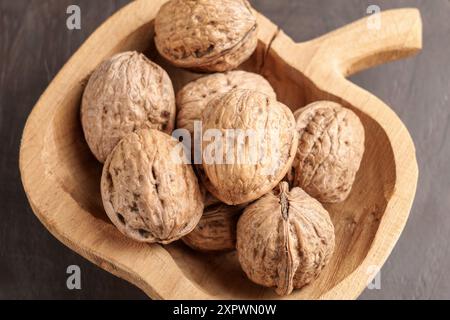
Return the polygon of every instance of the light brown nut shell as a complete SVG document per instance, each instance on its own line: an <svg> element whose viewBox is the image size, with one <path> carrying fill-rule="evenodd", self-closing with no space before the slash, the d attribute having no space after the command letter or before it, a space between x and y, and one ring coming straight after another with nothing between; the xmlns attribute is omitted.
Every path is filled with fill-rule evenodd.
<svg viewBox="0 0 450 320"><path fill-rule="evenodd" d="M188 130L193 138L194 130L194 121L200 121L202 113L209 101L230 91L237 88L253 90L261 92L267 95L271 98L276 99L276 95L271 85L265 78L258 74L239 70L222 73L216 73L202 77L185 85L177 94L176 98L177 106L177 129L183 128Z"/></svg>
<svg viewBox="0 0 450 320"><path fill-rule="evenodd" d="M249 58L257 46L257 24L256 19L249 4L246 0L171 0L162 6L155 19L155 44L160 54L175 66L210 72L216 71L220 72L233 69Z"/></svg>
<svg viewBox="0 0 450 320"><path fill-rule="evenodd" d="M180 238L194 229L203 214L203 199L197 179L191 165L180 162L184 158L175 156L173 151L178 142L169 135L153 129L143 129L129 134L122 139L107 159L103 169L101 184L101 191L104 207L107 214L116 227L124 234L136 240L151 243L157 242L165 244Z"/></svg>
<svg viewBox="0 0 450 320"><path fill-rule="evenodd" d="M209 103L202 114L203 131L202 148L202 170L197 171L208 191L220 200L230 205L242 204L255 200L271 190L281 181L291 167L298 143L298 137L295 127L294 116L288 107L262 93L250 90L235 89ZM208 137L209 133L220 134L223 143L218 143L217 137ZM237 134L234 138L230 135L231 129ZM244 139L243 134L250 134Z"/></svg>
<svg viewBox="0 0 450 320"><path fill-rule="evenodd" d="M299 133L299 144L293 166L293 185L303 188L308 194L322 202L339 202L345 200L350 192L364 152L364 128L358 116L350 110L336 103L328 101L318 101L294 112L297 122L297 129Z"/></svg>
<svg viewBox="0 0 450 320"><path fill-rule="evenodd" d="M196 250L203 251L226 251L235 249L236 241L236 227L238 219L244 208L241 206L229 206L220 202L220 204L212 205L206 208L200 221L193 231L186 235L182 239L187 245Z"/></svg>
<svg viewBox="0 0 450 320"><path fill-rule="evenodd" d="M207 191L206 187L202 184L200 184L200 187L202 192L204 196L204 205L205 209L211 206L219 205L224 203L222 202L211 194L211 193ZM194 170L197 167L202 167L200 166L194 166Z"/></svg>
<svg viewBox="0 0 450 320"><path fill-rule="evenodd" d="M238 222L237 231L237 250L239 262L247 275L253 282L268 287L274 287L278 295L289 295L293 289L302 287L314 280L329 261L334 250L335 242L334 228L328 213L317 200L311 197L299 188L294 188L289 192L287 182L281 182L278 192L270 192L246 208Z"/></svg>
<svg viewBox="0 0 450 320"><path fill-rule="evenodd" d="M143 55L136 52L125 52L116 55L101 64L94 72L90 78L83 95L81 110L81 120L86 140L92 152L100 162L104 162L109 154L122 137L135 130L143 128L151 128L171 133L174 127L176 110L175 103L175 96L170 78L162 68L149 60Z"/></svg>

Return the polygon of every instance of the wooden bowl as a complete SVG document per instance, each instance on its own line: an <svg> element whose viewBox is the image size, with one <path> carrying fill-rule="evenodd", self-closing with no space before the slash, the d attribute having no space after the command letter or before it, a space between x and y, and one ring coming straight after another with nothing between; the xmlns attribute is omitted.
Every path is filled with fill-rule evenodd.
<svg viewBox="0 0 450 320"><path fill-rule="evenodd" d="M80 99L89 75L100 62L118 52L135 49L144 52L168 71L177 90L189 80L199 76L170 66L159 58L153 44L153 20L163 0L139 0L131 3L106 21L83 45L62 69L39 100L28 119L23 135L20 153L20 167L23 184L33 211L53 235L70 248L102 268L138 286L152 298L169 299L254 299L279 298L272 289L257 286L248 280L239 266L235 253L219 254L206 254L195 252L179 242L165 246L137 243L123 236L110 222L103 209L99 190L101 166L92 156L84 139L79 118ZM419 12L413 8L382 12L380 30L371 29L367 18L311 41L303 43L295 43L267 19L258 14L260 31L258 48L251 58L242 68L263 74L274 87L280 100L295 110L313 101L325 99L337 101L357 112L364 125L366 134L366 151L350 197L343 203L326 206L332 216L336 231L336 249L332 260L317 281L285 298L290 299L352 299L357 297L387 259L406 223L415 193L418 175L414 146L408 131L393 111L375 96L351 83L345 77L372 66L413 54L421 48L421 20Z"/></svg>

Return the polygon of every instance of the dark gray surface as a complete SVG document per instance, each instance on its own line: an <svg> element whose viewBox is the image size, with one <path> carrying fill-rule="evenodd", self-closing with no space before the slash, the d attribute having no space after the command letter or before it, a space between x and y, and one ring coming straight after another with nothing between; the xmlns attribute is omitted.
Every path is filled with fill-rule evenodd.
<svg viewBox="0 0 450 320"><path fill-rule="evenodd" d="M416 144L420 175L416 199L407 225L396 247L381 272L381 290L365 290L361 299L409 299L450 298L450 280L447 273L450 268L450 246L447 240L450 233L450 142L450 109L449 105L450 79L450 2L445 0L423 1L390 0L360 1L309 0L293 1L253 0L253 6L271 19L296 41L307 40L364 16L368 4L378 4L383 10L398 7L420 7L424 22L424 50L419 56L373 69L352 77L355 82L375 94L393 108L408 127ZM18 167L18 150L24 123L37 99L61 67L95 28L116 10L129 1L123 0L0 0L0 224L0 298L8 299L21 298L63 299L146 298L138 289L98 268L65 247L49 234L32 213L21 185ZM72 4L80 5L82 12L82 30L69 31L66 27L66 7ZM82 274L82 290L69 291L66 287L66 267L71 264L80 265Z"/></svg>

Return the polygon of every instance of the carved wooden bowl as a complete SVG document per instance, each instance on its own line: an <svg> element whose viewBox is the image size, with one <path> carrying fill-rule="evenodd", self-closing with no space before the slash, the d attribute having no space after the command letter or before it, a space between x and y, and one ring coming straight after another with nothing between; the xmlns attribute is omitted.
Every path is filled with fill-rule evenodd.
<svg viewBox="0 0 450 320"><path fill-rule="evenodd" d="M163 0L139 0L131 3L106 21L81 47L58 74L37 103L28 119L23 135L20 153L20 168L24 187L33 210L39 219L52 234L70 248L102 268L138 286L152 298L169 299L254 299L279 298L272 289L260 287L249 281L240 267L235 253L219 254L206 254L193 251L179 241L166 246L137 243L123 236L110 222L103 209L99 190L101 166L91 154L84 139L79 118L80 99L89 75L100 62L118 52L129 50L142 51L168 71L176 89L199 75L171 67L158 56L153 43L153 20ZM419 12L414 9L402 9L381 13L381 30L369 29L366 18L319 38L303 43L295 43L266 18L258 14L260 32L258 48L251 58L241 68L263 74L274 87L280 100L294 110L311 102L325 99L337 101L357 112L364 125L366 136L366 151L351 194L345 202L326 206L331 213L336 232L336 248L332 261L316 281L303 289L294 291L287 299L354 299L360 294L386 260L398 239L407 220L416 189L418 174L414 145L406 128L393 111L375 96L346 80L346 76L378 64L411 55L421 48L422 25Z"/></svg>

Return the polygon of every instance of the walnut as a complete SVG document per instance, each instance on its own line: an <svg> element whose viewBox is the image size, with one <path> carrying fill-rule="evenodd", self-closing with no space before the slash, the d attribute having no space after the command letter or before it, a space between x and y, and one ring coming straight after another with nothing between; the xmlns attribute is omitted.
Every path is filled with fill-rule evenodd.
<svg viewBox="0 0 450 320"><path fill-rule="evenodd" d="M205 208L203 215L195 229L190 233L182 238L182 239L187 245L196 250L205 251L221 251L234 250L236 242L236 227L238 219L244 208L241 206L230 206L220 203Z"/></svg>
<svg viewBox="0 0 450 320"><path fill-rule="evenodd" d="M299 133L299 143L291 174L293 185L303 188L308 194L322 202L339 202L345 200L350 192L364 152L364 128L358 116L348 109L336 103L327 101L318 101L298 110L294 114L297 120L297 129Z"/></svg>
<svg viewBox="0 0 450 320"><path fill-rule="evenodd" d="M202 183L201 185L200 183L200 187L204 195L204 206L205 208L216 205L220 204L224 204L220 200L215 197L210 193L207 190ZM198 166L198 168L201 168L201 166Z"/></svg>
<svg viewBox="0 0 450 320"><path fill-rule="evenodd" d="M155 44L160 54L175 66L203 71L227 71L235 68L251 56L257 45L257 23L251 7L246 0L171 0L162 6L155 19Z"/></svg>
<svg viewBox="0 0 450 320"><path fill-rule="evenodd" d="M108 157L103 169L101 184L101 192L105 210L110 219L121 232L135 240L152 243L157 242L165 244L180 238L194 229L203 214L203 199L197 179L191 165L185 164L187 160L173 151L179 142L168 135L153 129L142 129L127 135L123 138Z"/></svg>
<svg viewBox="0 0 450 320"><path fill-rule="evenodd" d="M137 129L144 128L157 129L169 133L173 130L176 110L174 93L171 81L166 72L156 64L147 59L144 55L134 52L125 52L116 55L101 64L94 72L90 78L83 95L81 110L81 120L86 140L92 152L100 162L104 162L106 158L123 136Z"/></svg>
<svg viewBox="0 0 450 320"><path fill-rule="evenodd" d="M234 89L228 93L210 101L202 114L203 133L202 146L202 170L197 170L209 192L222 201L230 205L241 204L255 200L268 192L277 185L291 167L298 144L298 137L295 127L295 119L289 108L264 94L259 92L250 90Z"/></svg>
<svg viewBox="0 0 450 320"><path fill-rule="evenodd" d="M237 70L224 73L217 73L202 77L185 85L178 93L176 97L177 111L177 128L183 128L188 130L193 138L194 136L194 121L200 121L202 112L209 101L236 88L245 89L250 89L264 93L270 97L276 100L276 94L268 81L258 74Z"/></svg>
<svg viewBox="0 0 450 320"><path fill-rule="evenodd" d="M334 250L335 242L334 228L328 213L319 202L297 187L289 191L287 182L280 182L279 190L267 194L246 208L238 222L237 229L237 250L239 262L250 280L258 284L269 287L274 287L278 295L286 295L291 293L294 288L301 288L314 280L329 261Z"/></svg>

